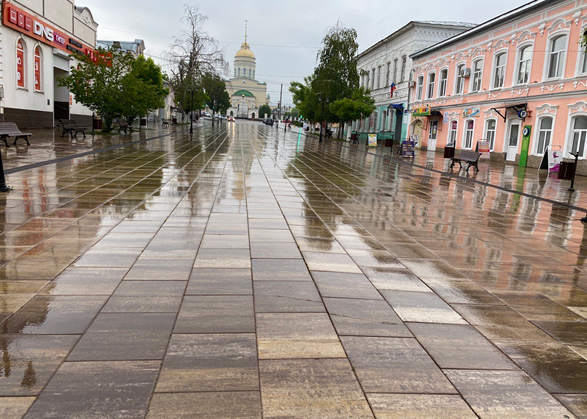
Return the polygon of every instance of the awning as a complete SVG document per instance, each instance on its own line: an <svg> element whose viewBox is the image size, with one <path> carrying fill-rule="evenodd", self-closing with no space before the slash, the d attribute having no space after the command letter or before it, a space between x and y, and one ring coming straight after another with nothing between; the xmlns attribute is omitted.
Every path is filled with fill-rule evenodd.
<svg viewBox="0 0 587 419"><path fill-rule="evenodd" d="M527 114L527 103L520 103L518 104L504 104L503 106L499 106L491 108L489 109L493 110L501 116L504 121L505 122L507 118L507 114L508 110L513 109L519 115L521 119L525 119L525 116L520 116L521 111L526 111L526 116ZM501 110L505 111L502 115Z"/></svg>

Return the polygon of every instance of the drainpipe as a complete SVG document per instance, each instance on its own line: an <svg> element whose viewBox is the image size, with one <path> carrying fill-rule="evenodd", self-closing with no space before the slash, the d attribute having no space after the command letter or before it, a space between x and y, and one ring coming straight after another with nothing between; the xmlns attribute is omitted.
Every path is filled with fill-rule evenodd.
<svg viewBox="0 0 587 419"><path fill-rule="evenodd" d="M414 69L411 69L410 72L408 86L408 98L406 112L411 112L410 104L411 94L411 89L410 85L411 85L413 81ZM407 136L406 140L409 139L410 133L410 124L408 124L407 131Z"/></svg>

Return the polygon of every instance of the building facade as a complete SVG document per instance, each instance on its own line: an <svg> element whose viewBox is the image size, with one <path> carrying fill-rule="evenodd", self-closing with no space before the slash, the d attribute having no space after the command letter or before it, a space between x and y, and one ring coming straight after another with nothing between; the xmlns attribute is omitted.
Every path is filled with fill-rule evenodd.
<svg viewBox="0 0 587 419"><path fill-rule="evenodd" d="M0 28L0 91L1 95L0 110L2 120L16 123L20 128L40 128L53 127L56 119L75 119L84 124L90 124L92 112L75 101L67 88L59 86L58 79L67 75L72 64L71 57L72 53L93 54L95 49L97 24L88 8L75 6L74 0L14 0L10 2L2 1L2 24Z"/></svg>
<svg viewBox="0 0 587 419"><path fill-rule="evenodd" d="M135 59L144 54L146 47L143 39L136 39L133 41L119 41L101 40L97 40L97 47L105 49L113 48L117 48L125 52L130 52Z"/></svg>
<svg viewBox="0 0 587 419"><path fill-rule="evenodd" d="M260 106L269 102L267 95L267 85L256 80L256 58L247 41L247 34L245 30L245 42L241 45L241 49L237 52L234 58L234 71L233 78L226 82L226 88L231 100L231 106L227 111L227 116L234 116L238 118L252 119L263 118L259 114L258 110Z"/></svg>
<svg viewBox="0 0 587 419"><path fill-rule="evenodd" d="M358 62L357 66L361 75L360 84L371 91L371 95L375 102L376 109L372 115L364 120L353 123L352 130L362 133L373 133L388 134L396 138L405 138L408 130L409 116L404 112L407 108L410 77L412 66L411 54L476 26L471 24L451 22L425 22L413 21L372 46L358 56ZM395 89L392 97L391 92L393 84Z"/></svg>
<svg viewBox="0 0 587 419"><path fill-rule="evenodd" d="M411 91L413 104L413 121L418 120L423 134L423 145L429 149L438 149L452 143L459 149L476 149L479 140L488 141L493 158L516 162L522 157L532 167L538 167L547 149L560 150L564 157L570 157L570 152L578 152L582 161L579 171L586 172L587 143L587 59L584 48L579 46L580 38L587 29L587 0L537 0L509 12L468 31L411 55L414 62L414 85Z"/></svg>

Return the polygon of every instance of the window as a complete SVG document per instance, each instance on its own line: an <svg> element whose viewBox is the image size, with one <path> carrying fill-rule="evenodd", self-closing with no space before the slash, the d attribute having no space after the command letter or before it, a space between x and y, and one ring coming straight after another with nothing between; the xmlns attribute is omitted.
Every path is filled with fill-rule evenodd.
<svg viewBox="0 0 587 419"><path fill-rule="evenodd" d="M405 76L407 61L407 56L403 55L405 56L402 56L402 60L401 75L401 82L404 82L405 80Z"/></svg>
<svg viewBox="0 0 587 419"><path fill-rule="evenodd" d="M547 148L551 142L553 126L553 117L545 117L540 120L539 127L536 149L535 153L538 155L544 155Z"/></svg>
<svg viewBox="0 0 587 419"><path fill-rule="evenodd" d="M439 97L444 97L446 96L447 88L448 75L448 71L449 70L445 69L441 71L440 76Z"/></svg>
<svg viewBox="0 0 587 419"><path fill-rule="evenodd" d="M390 86L390 80L391 64L389 61L387 64L386 81L386 87L389 86Z"/></svg>
<svg viewBox="0 0 587 419"><path fill-rule="evenodd" d="M463 149L472 149L474 132L474 121L470 120L465 122L465 131L463 145Z"/></svg>
<svg viewBox="0 0 587 419"><path fill-rule="evenodd" d="M527 84L529 81L530 73L531 69L532 49L529 45L520 50L519 54L518 71L517 84Z"/></svg>
<svg viewBox="0 0 587 419"><path fill-rule="evenodd" d="M585 145L587 138L587 116L578 116L572 120L572 128L570 150L568 151L574 153L578 152L580 158L585 158Z"/></svg>
<svg viewBox="0 0 587 419"><path fill-rule="evenodd" d="M416 100L421 101L422 99L423 92L424 76L419 76L417 80L417 89Z"/></svg>
<svg viewBox="0 0 587 419"><path fill-rule="evenodd" d="M463 73L466 65L462 64L457 66L456 73L457 71L456 77L455 90L455 94L462 94L464 90L464 77Z"/></svg>
<svg viewBox="0 0 587 419"><path fill-rule="evenodd" d="M17 67L16 71L17 87L20 88L26 88L25 77L26 72L25 45L23 40L19 39L17 42L16 53L16 61Z"/></svg>
<svg viewBox="0 0 587 419"><path fill-rule="evenodd" d="M471 92L478 92L481 90L482 84L483 62L482 60L477 60L473 65L473 81L472 85Z"/></svg>
<svg viewBox="0 0 587 419"><path fill-rule="evenodd" d="M36 46L34 56L34 75L35 91L42 91L42 69L41 50L39 46Z"/></svg>
<svg viewBox="0 0 587 419"><path fill-rule="evenodd" d="M239 67L238 72L238 73L239 78L241 74L241 70Z"/></svg>
<svg viewBox="0 0 587 419"><path fill-rule="evenodd" d="M433 98L434 94L435 86L435 78L436 74L434 73L430 73L429 76L427 94L427 98L429 99Z"/></svg>
<svg viewBox="0 0 587 419"><path fill-rule="evenodd" d="M380 66L378 67L377 80L377 88L381 88L381 76L382 66Z"/></svg>
<svg viewBox="0 0 587 419"><path fill-rule="evenodd" d="M548 78L558 78L563 76L563 71L565 56L565 48L567 41L567 35L563 35L556 38L552 39L550 45L550 49L548 69Z"/></svg>
<svg viewBox="0 0 587 419"><path fill-rule="evenodd" d="M495 150L494 149L496 132L496 120L492 119L486 121L485 139L489 142L490 150L491 151Z"/></svg>
<svg viewBox="0 0 587 419"><path fill-rule="evenodd" d="M587 51L586 53L583 49L583 52L581 60L581 66L580 73L583 74L587 74Z"/></svg>
<svg viewBox="0 0 587 419"><path fill-rule="evenodd" d="M373 90L375 89L376 71L374 67L372 70L371 86L371 90Z"/></svg>
<svg viewBox="0 0 587 419"><path fill-rule="evenodd" d="M393 83L398 83L397 73L398 71L398 58L394 59L393 80Z"/></svg>
<svg viewBox="0 0 587 419"><path fill-rule="evenodd" d="M366 76L366 83L365 88L368 89L369 89L370 83L370 77L368 73Z"/></svg>
<svg viewBox="0 0 587 419"><path fill-rule="evenodd" d="M457 134L458 128L458 121L452 121L450 124L450 128L447 146L450 146L455 147L456 145Z"/></svg>
<svg viewBox="0 0 587 419"><path fill-rule="evenodd" d="M493 88L503 88L505 81L506 59L506 53L501 53L496 56L495 61L495 68L494 73Z"/></svg>

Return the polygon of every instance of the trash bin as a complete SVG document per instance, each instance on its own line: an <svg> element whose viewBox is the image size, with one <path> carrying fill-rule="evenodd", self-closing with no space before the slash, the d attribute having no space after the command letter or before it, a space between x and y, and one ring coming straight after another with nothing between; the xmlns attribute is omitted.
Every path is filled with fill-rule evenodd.
<svg viewBox="0 0 587 419"><path fill-rule="evenodd" d="M558 179L563 180L571 180L574 178L576 170L576 163L574 162L568 162L562 161L564 162L561 162L559 171L558 175Z"/></svg>
<svg viewBox="0 0 587 419"><path fill-rule="evenodd" d="M140 121L140 126L146 126L147 124L147 119L145 118L141 118Z"/></svg>
<svg viewBox="0 0 587 419"><path fill-rule="evenodd" d="M100 119L94 119L93 124L94 129L97 130L102 130L102 120Z"/></svg>
<svg viewBox="0 0 587 419"><path fill-rule="evenodd" d="M177 124L177 118L175 117L172 118L172 123L175 124Z"/></svg>
<svg viewBox="0 0 587 419"><path fill-rule="evenodd" d="M450 147L448 146L444 148L444 158L453 158L455 155L455 147Z"/></svg>

